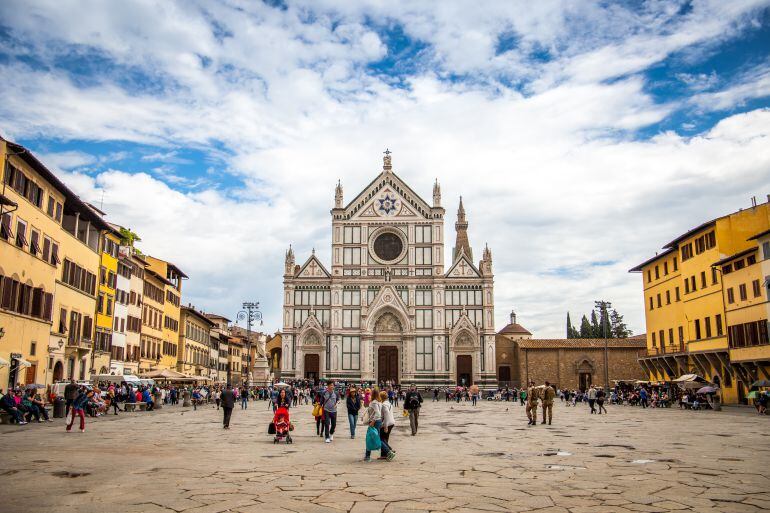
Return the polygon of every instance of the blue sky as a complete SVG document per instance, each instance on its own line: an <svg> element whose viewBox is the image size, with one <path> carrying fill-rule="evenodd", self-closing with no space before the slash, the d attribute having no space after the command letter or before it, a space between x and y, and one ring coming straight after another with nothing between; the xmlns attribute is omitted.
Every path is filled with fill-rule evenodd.
<svg viewBox="0 0 770 513"><path fill-rule="evenodd" d="M269 330L279 329L283 251L292 242L302 261L314 246L328 262L329 210L338 178L350 198L378 172L383 148L394 150L394 169L426 198L436 177L442 183L450 233L457 196L463 194L476 253L488 242L495 256L497 319L502 326L511 308L537 336L561 336L567 310L577 319L600 297L613 301L637 332L644 330L639 277L625 272L676 235L708 218L747 206L750 196L770 194L770 2L764 0L594 3L557 1L472 3L306 1L235 4L228 2L125 2L107 5L60 1L3 2L0 6L0 72L5 87L0 109L0 134L30 147L88 201L103 202L110 220L139 231L146 251L177 262L192 277L186 284L187 300L206 310L232 314L243 299L261 300Z"/></svg>

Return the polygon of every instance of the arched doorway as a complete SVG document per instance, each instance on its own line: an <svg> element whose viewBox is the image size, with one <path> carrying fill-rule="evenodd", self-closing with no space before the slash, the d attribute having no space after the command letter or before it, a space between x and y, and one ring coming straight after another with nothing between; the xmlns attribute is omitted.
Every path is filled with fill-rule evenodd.
<svg viewBox="0 0 770 513"><path fill-rule="evenodd" d="M305 354L304 358L304 362L305 378L317 382L319 378L320 372L320 358L319 354L315 353Z"/></svg>
<svg viewBox="0 0 770 513"><path fill-rule="evenodd" d="M401 344L402 336L402 325L397 316L391 312L384 312L377 320L374 326L375 338L375 344L377 347L377 372L376 374L378 383L399 383L400 377L400 361L399 348Z"/></svg>
<svg viewBox="0 0 770 513"><path fill-rule="evenodd" d="M53 372L53 381L54 383L59 382L63 380L64 369L63 365L61 361L57 361L54 367Z"/></svg>
<svg viewBox="0 0 770 513"><path fill-rule="evenodd" d="M469 386L473 384L472 367L472 355L457 355L457 384L463 386Z"/></svg>
<svg viewBox="0 0 770 513"><path fill-rule="evenodd" d="M592 364L588 359L584 358L576 364L576 371L578 379L578 386L581 391L586 391L592 384L592 376L594 372L594 368Z"/></svg>

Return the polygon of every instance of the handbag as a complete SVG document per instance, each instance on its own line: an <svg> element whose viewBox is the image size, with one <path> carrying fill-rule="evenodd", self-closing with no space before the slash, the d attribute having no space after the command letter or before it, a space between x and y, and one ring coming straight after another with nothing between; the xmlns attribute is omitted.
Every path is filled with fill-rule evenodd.
<svg viewBox="0 0 770 513"><path fill-rule="evenodd" d="M315 403L312 411L312 415L315 417L319 417L321 414L321 407L319 403Z"/></svg>
<svg viewBox="0 0 770 513"><path fill-rule="evenodd" d="M371 451L376 451L381 449L381 441L380 437L379 432L375 427L371 426L367 429L366 440L366 450Z"/></svg>

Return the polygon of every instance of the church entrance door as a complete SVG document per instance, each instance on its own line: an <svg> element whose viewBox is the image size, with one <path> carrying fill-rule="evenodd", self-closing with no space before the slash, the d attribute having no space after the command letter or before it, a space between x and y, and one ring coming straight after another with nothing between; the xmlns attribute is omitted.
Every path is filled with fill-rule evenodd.
<svg viewBox="0 0 770 513"><path fill-rule="evenodd" d="M457 355L457 384L463 386L469 386L473 384L472 377L472 356L468 355Z"/></svg>
<svg viewBox="0 0 770 513"><path fill-rule="evenodd" d="M591 374L587 372L579 372L579 389L584 392L590 387L592 383Z"/></svg>
<svg viewBox="0 0 770 513"><path fill-rule="evenodd" d="M305 378L317 382L319 378L320 370L320 356L317 354L306 354L304 358L305 368Z"/></svg>
<svg viewBox="0 0 770 513"><path fill-rule="evenodd" d="M398 383L399 376L398 373L398 348L394 346L381 346L378 350L378 362L377 377L378 383L384 383L388 381L392 383Z"/></svg>

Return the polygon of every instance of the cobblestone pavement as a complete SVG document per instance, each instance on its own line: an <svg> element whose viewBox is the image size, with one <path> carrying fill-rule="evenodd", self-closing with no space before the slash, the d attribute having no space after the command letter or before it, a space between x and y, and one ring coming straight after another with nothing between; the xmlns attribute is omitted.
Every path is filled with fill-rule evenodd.
<svg viewBox="0 0 770 513"><path fill-rule="evenodd" d="M755 417L746 409L732 409L720 413L609 407L609 415L590 416L585 408L566 408L557 403L554 425L527 427L523 407L509 403L481 403L477 408L464 404L426 402L422 412L420 433L409 437L408 419L398 418L391 440L398 453L396 460L362 463L364 436L350 440L344 408L340 411L337 436L331 445L316 436L309 405L293 410L294 445L274 445L266 432L271 415L264 402L251 403L248 410L235 409L231 431L222 431L220 413L209 407L195 411L179 407L155 413L128 414L88 422L86 434L64 432L63 419L46 425L2 426L0 469L2 492L0 511L109 512L263 513L280 512L348 512L356 513L410 511L493 512L609 512L718 511L741 512L767 511L770 507L770 419Z"/></svg>

